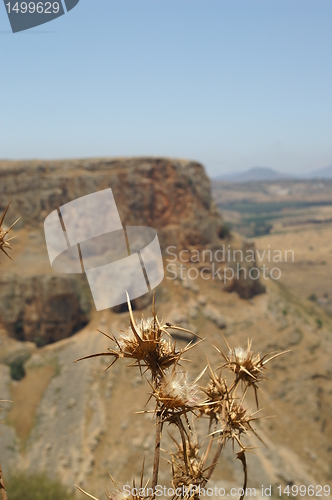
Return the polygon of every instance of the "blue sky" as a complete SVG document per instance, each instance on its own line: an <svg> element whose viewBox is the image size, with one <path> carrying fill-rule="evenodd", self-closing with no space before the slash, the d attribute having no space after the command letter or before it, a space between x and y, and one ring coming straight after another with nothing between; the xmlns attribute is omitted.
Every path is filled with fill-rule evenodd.
<svg viewBox="0 0 332 500"><path fill-rule="evenodd" d="M12 35L4 6L0 6L1 82L0 157L13 159L148 155L190 158L203 162L211 176L255 166L266 166L287 172L302 173L332 164L332 1L319 0L81 0L74 9L59 19L25 32Z"/></svg>

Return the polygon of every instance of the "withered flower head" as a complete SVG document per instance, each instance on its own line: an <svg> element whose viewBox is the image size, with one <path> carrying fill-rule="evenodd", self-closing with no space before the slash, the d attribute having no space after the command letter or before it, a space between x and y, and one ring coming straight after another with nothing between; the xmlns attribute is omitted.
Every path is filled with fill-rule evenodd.
<svg viewBox="0 0 332 500"><path fill-rule="evenodd" d="M137 366L145 368L149 370L154 378L162 376L163 372L172 366L175 366L186 352L193 347L192 341L184 348L180 350L176 351L176 345L167 329L172 329L185 330L180 327L175 326L168 323L164 324L158 320L153 301L152 311L153 316L147 319L142 318L139 322L134 318L128 294L127 299L128 304L130 325L126 330L122 330L118 339L113 335L109 335L99 330L101 333L114 342L116 349L108 348L108 352L99 353L80 358L75 361L100 356L113 356L115 360L105 369L107 370L118 358L127 358L132 360L131 366ZM186 331L197 337L193 332ZM168 336L167 341L164 336Z"/></svg>
<svg viewBox="0 0 332 500"><path fill-rule="evenodd" d="M241 380L245 382L250 385L262 379L262 370L263 366L261 363L261 358L259 353L255 355L251 349L251 341L248 340L248 345L246 350L240 347L234 348L229 351L228 355L228 359L229 367L237 376Z"/></svg>
<svg viewBox="0 0 332 500"><path fill-rule="evenodd" d="M266 368L266 364L273 359L290 351L285 351L280 353L276 353L267 359L267 355L261 356L260 353L256 354L251 350L252 341L248 339L247 349L245 351L242 347L231 348L225 339L224 339L229 350L229 352L227 356L217 348L218 351L222 356L226 362L221 368L228 367L231 371L235 373L236 377L232 388L236 387L240 381L244 382L245 386L244 398L246 394L248 387L252 386L254 389L257 407L258 409L258 400L257 391L259 388L259 383L265 379L264 371Z"/></svg>
<svg viewBox="0 0 332 500"><path fill-rule="evenodd" d="M141 321L137 322L133 319L134 328L130 326L119 335L118 344L122 352L132 356L136 359L141 361L150 353L155 351L158 343L158 331L156 327L156 322L154 318L151 317L147 319L142 318Z"/></svg>
<svg viewBox="0 0 332 500"><path fill-rule="evenodd" d="M172 368L164 373L162 380L156 389L155 395L158 401L169 409L184 408L192 408L198 404L197 392L198 388L194 381L189 383L188 377L188 373L182 370L178 371Z"/></svg>
<svg viewBox="0 0 332 500"><path fill-rule="evenodd" d="M216 431L212 434L216 434L220 433L220 438L225 442L231 440L234 448L235 441L239 444L241 450L247 450L240 439L242 435L249 436L249 430L262 442L263 442L251 425L251 422L258 419L256 416L258 412L251 414L248 411L242 404L231 398L225 401L225 410L223 413L223 417L221 421L221 427L219 431Z"/></svg>
<svg viewBox="0 0 332 500"><path fill-rule="evenodd" d="M10 256L6 251L7 250L12 249L12 247L10 243L8 243L16 237L9 238L7 237L9 233L15 225L20 219L19 217L7 230L3 226L4 219L8 210L10 203L11 202L9 202L4 211L2 217L1 215L0 224L0 250L8 257L12 260Z"/></svg>
<svg viewBox="0 0 332 500"><path fill-rule="evenodd" d="M247 413L247 409L243 407L243 405L236 402L233 399L230 403L226 419L226 423L231 429L239 431L239 433L246 432L248 424Z"/></svg>
<svg viewBox="0 0 332 500"><path fill-rule="evenodd" d="M221 419L223 414L225 410L225 402L229 394L226 379L221 377L221 373L218 374L212 371L211 367L209 365L210 371L210 379L206 387L201 390L206 394L207 398L201 403L199 411L201 415L209 416L210 420L209 429L214 421L216 423Z"/></svg>

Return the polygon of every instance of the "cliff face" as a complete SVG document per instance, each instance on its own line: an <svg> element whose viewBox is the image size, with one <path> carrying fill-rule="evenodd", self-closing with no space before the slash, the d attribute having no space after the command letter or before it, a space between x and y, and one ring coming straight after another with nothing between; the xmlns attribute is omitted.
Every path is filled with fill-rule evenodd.
<svg viewBox="0 0 332 500"><path fill-rule="evenodd" d="M89 318L90 304L82 293L84 286L83 280L61 275L46 275L40 274L22 277L15 274L6 273L0 275L0 321L5 327L10 336L20 340L34 341L38 346L58 341L69 336L87 323Z"/></svg>
<svg viewBox="0 0 332 500"><path fill-rule="evenodd" d="M203 245L216 243L222 230L222 219L211 197L209 180L202 165L193 161L158 158L133 158L129 159L103 159L46 161L42 160L13 162L9 161L0 161L0 202L3 206L12 197L12 213L24 215L21 224L41 225L48 214L60 206L76 198L107 188L111 188L118 208L123 225L148 225L157 230L162 249L175 244L179 247L191 245Z"/></svg>

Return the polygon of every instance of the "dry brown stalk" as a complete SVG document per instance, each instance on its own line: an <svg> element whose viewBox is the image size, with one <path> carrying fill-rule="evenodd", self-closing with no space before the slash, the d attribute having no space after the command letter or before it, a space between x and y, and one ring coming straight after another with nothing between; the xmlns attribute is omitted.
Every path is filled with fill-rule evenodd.
<svg viewBox="0 0 332 500"><path fill-rule="evenodd" d="M161 439L163 423L161 413L159 412L156 416L156 433L155 444L154 461L153 465L152 488L154 492L158 482L159 465L160 459L160 453Z"/></svg>
<svg viewBox="0 0 332 500"><path fill-rule="evenodd" d="M222 450L224 445L224 441L220 439L219 438L217 449L214 456L211 464L207 471L206 478L208 480L210 479L214 471L217 464Z"/></svg>
<svg viewBox="0 0 332 500"><path fill-rule="evenodd" d="M185 348L178 350L169 330L183 328L158 320L153 300L152 318L136 321L133 315L129 298L127 294L130 325L126 330L122 330L118 337L101 332L115 344L105 352L89 355L75 361L101 356L110 356L114 358L106 370L120 358L130 358L130 367L138 367L142 376L146 374L150 375L150 380L146 378L151 388L150 398L155 397L155 409L136 413L154 413L156 431L152 479L152 499L154 498L158 479L162 433L165 422L176 427L179 433L179 443L171 436L176 446L176 451L171 453L171 464L173 477L172 484L174 488L187 487L186 493L174 494L173 499L198 499L197 487L204 487L213 474L221 453L226 443L231 441L235 455L242 463L244 474L243 493L239 500L243 500L247 482L246 452L251 450L241 441L251 433L262 441L252 426L252 422L258 419L257 412L249 412L244 403L249 388L253 387L258 408L257 392L262 381L266 378L264 372L268 362L284 353L275 353L269 357L253 353L249 339L246 350L239 348L231 348L225 340L229 351L227 355L217 348L225 363L215 370L208 364L195 380L190 381L188 372L182 368L181 364L186 353L201 342L201 337L194 345L191 341ZM189 413L198 418L208 418L210 438L207 448L200 459L201 447L194 436L192 427L188 420ZM200 388L196 385L203 375L209 367L209 383L204 387ZM233 381L229 384L222 374L225 368L233 373ZM205 465L216 441L217 445L210 466ZM112 480L117 489L117 493L109 498L120 500L119 486ZM235 394L242 385L243 391L240 397ZM79 488L84 493L92 499L97 499ZM137 500L133 494L126 499ZM191 487L197 488L191 494ZM235 452L235 446L240 450Z"/></svg>
<svg viewBox="0 0 332 500"><path fill-rule="evenodd" d="M244 483L242 489L242 493L239 499L239 500L243 500L243 498L244 498L247 485L247 468L245 451L243 450L241 450L241 451L237 453L237 460L238 458L241 462L243 467L244 475Z"/></svg>

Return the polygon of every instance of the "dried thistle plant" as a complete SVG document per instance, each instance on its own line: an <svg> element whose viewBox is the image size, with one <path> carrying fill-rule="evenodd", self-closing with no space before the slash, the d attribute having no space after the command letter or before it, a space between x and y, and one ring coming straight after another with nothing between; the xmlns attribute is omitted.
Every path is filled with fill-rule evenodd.
<svg viewBox="0 0 332 500"><path fill-rule="evenodd" d="M190 349L197 346L203 339L197 335L176 325L159 321L155 308L154 298L152 306L152 317L138 321L134 318L128 294L127 296L130 326L117 337L101 331L113 344L107 351L86 356L75 361L101 356L110 356L114 358L105 371L121 358L127 358L131 361L129 367L139 367L141 376L145 376L151 388L149 400L155 398L155 410L144 410L136 413L154 413L156 434L151 490L152 494L148 497L124 496L118 484L112 479L117 491L112 495L107 492L107 498L115 500L126 498L132 500L140 500L144 498L154 498L158 479L162 433L165 423L176 428L179 434L178 440L171 435L176 447L168 461L172 469L172 485L176 492L172 499L199 499L199 488L204 488L214 471L222 450L227 442L231 442L235 456L241 461L244 474L243 492L247 484L247 474L246 453L252 449L244 444L243 439L252 433L263 442L253 427L253 421L258 420L258 403L257 391L266 377L264 373L267 363L283 353L276 353L269 357L253 353L249 339L246 350L239 348L231 348L225 339L228 351L227 355L216 347L225 362L214 371L208 363L204 369L193 381L182 365L186 355ZM204 418L209 418L209 440L205 450L198 443L193 424L189 424L189 414L197 420ZM187 331L198 338L197 343L190 342L182 349L178 349L170 331L175 329ZM251 413L245 406L245 400L249 387L253 387L257 406L257 412ZM203 376L209 367L209 381L205 387L198 387L197 383ZM233 373L233 380L229 383L223 373L225 369ZM242 395L237 395L238 387L242 387ZM96 498L79 488L84 493L92 499ZM208 460L214 449L213 459Z"/></svg>
<svg viewBox="0 0 332 500"><path fill-rule="evenodd" d="M1 217L0 222L0 250L8 257L12 260L10 256L6 251L7 250L12 249L12 247L10 243L8 243L16 237L14 237L8 238L7 236L12 229L20 219L21 217L18 218L8 229L4 229L3 224L6 215L10 204L10 202L9 202L6 207Z"/></svg>
<svg viewBox="0 0 332 500"><path fill-rule="evenodd" d="M158 479L160 452L160 443L163 425L166 420L176 423L182 436L184 426L180 416L191 410L192 398L194 389L193 384L185 389L179 381L182 377L182 381L187 380L187 376L184 371L180 372L176 371L176 367L185 359L184 355L195 345L190 341L185 348L177 350L176 345L168 330L174 329L188 332L201 340L201 338L189 330L184 329L176 325L160 322L156 314L154 298L152 308L152 317L146 320L144 318L138 323L134 318L128 294L127 293L130 327L126 330L121 332L119 339L98 330L115 344L115 349L110 348L105 352L86 356L75 361L100 356L110 356L114 358L106 370L112 366L119 358L128 358L132 361L129 366L138 366L142 375L149 371L151 378L152 395L156 398L156 406L154 412L156 416L156 434L154 464L152 483L152 488L155 489ZM181 385L182 395L176 390ZM184 394L185 390L189 394Z"/></svg>

